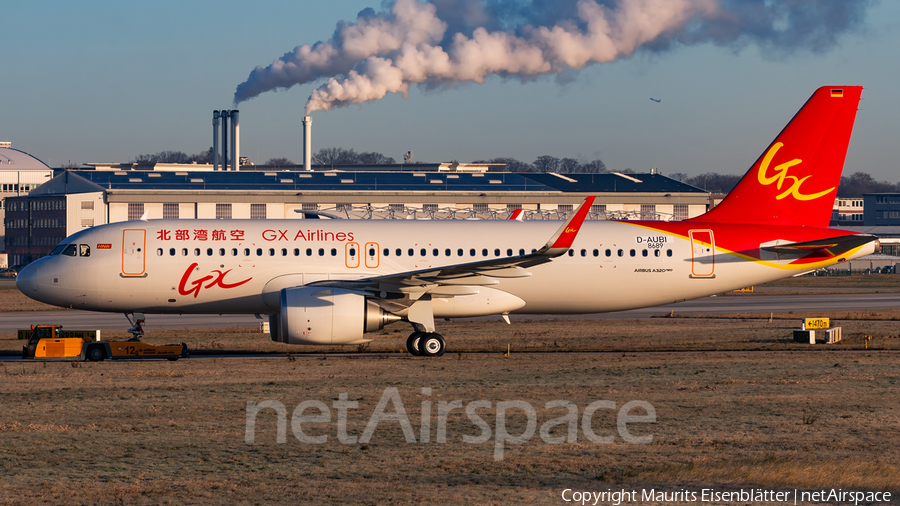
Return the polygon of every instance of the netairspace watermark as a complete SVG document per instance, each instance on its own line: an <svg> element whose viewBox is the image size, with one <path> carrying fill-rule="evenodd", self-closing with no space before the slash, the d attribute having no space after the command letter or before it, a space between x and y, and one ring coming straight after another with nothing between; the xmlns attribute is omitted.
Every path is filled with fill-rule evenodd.
<svg viewBox="0 0 900 506"><path fill-rule="evenodd" d="M329 438L328 434L309 435L310 424L330 424L333 418L332 407L336 412L336 439L342 444L369 444L380 422L397 422L407 443L431 443L434 428L433 443L448 443L448 419L452 411L461 411L480 431L479 435L461 434L461 440L468 444L484 444L494 438L494 460L501 461L507 444L522 444L532 439L537 431L541 441L550 444L575 443L578 438L579 420L584 438L598 444L614 443L616 435L611 433L597 434L592 424L593 417L600 410L616 411L617 407L614 401L600 400L590 403L579 413L579 407L573 402L566 400L551 400L544 404L545 409L564 409L566 414L546 421L538 428L538 415L533 405L523 400L509 400L494 402L487 400L476 400L464 405L462 400L437 401L435 425L432 420L433 402L426 399L421 402L418 436L409 418L398 389L394 387L386 387L360 436L348 434L348 419L351 411L359 408L359 401L349 399L348 393L341 393L331 407L319 400L306 400L297 405L291 416L291 430L299 441L309 444L325 444ZM617 435L628 444L647 444L653 441L653 435L634 436L629 430L628 424L656 422L656 410L648 401L632 400L619 407L616 414ZM247 401L245 443L255 443L257 414L262 410L274 410L277 417L277 443L287 443L287 407L277 400L265 400L261 402ZM521 433L511 434L507 425L508 416L523 413L527 422ZM494 428L482 416L486 412L494 414ZM554 435L550 432L556 427L565 427L565 434ZM430 396L433 389L426 387L421 389L421 395Z"/></svg>
<svg viewBox="0 0 900 506"><path fill-rule="evenodd" d="M742 505L749 503L757 504L774 503L793 504L804 503L853 504L890 503L892 493L881 491L849 491L841 489L801 490L777 490L757 488L733 490L719 490L712 488L703 488L698 490L679 489L674 491L654 489L624 489L600 491L581 491L566 489L561 492L561 500L567 503L596 506L601 504L606 505L634 504L643 502L664 503L712 503L719 504L738 503Z"/></svg>

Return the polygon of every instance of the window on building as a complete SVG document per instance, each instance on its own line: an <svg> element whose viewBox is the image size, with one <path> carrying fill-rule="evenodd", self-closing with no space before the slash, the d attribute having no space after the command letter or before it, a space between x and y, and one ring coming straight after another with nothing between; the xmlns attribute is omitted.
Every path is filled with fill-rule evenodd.
<svg viewBox="0 0 900 506"><path fill-rule="evenodd" d="M680 221L688 219L689 215L689 206L686 204L674 204L674 219Z"/></svg>
<svg viewBox="0 0 900 506"><path fill-rule="evenodd" d="M318 204L314 203L302 203L301 205L301 209L305 211L314 211L318 210Z"/></svg>
<svg viewBox="0 0 900 506"><path fill-rule="evenodd" d="M216 203L216 219L232 219L232 203Z"/></svg>
<svg viewBox="0 0 900 506"><path fill-rule="evenodd" d="M179 219L179 203L163 203L163 219Z"/></svg>
<svg viewBox="0 0 900 506"><path fill-rule="evenodd" d="M84 210L93 210L94 208L94 202L92 201L81 201L81 209Z"/></svg>
<svg viewBox="0 0 900 506"><path fill-rule="evenodd" d="M128 220L131 221L139 220L143 216L144 212L144 203L128 203Z"/></svg>
<svg viewBox="0 0 900 506"><path fill-rule="evenodd" d="M656 220L656 204L641 204L641 210L640 208L641 216L642 220Z"/></svg>
<svg viewBox="0 0 900 506"><path fill-rule="evenodd" d="M250 219L266 219L266 203L252 203L250 211Z"/></svg>

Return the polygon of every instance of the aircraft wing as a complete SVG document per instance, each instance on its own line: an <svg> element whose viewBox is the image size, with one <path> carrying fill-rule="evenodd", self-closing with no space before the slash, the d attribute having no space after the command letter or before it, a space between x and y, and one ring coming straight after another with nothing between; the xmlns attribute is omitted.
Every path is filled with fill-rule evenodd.
<svg viewBox="0 0 900 506"><path fill-rule="evenodd" d="M873 241L878 240L876 236L865 234L856 234L803 242L797 242L765 247L760 249L781 254L804 256L811 254L817 254L831 256L836 256Z"/></svg>
<svg viewBox="0 0 900 506"><path fill-rule="evenodd" d="M428 291L442 286L453 285L484 286L498 283L497 278L507 278L526 277L532 274L525 269L542 264L566 253L574 241L595 198L591 196L586 198L576 211L555 233L542 248L529 254L463 263L439 267L397 273L350 281L330 280L311 283L310 286L330 286L361 290L373 290L391 292Z"/></svg>

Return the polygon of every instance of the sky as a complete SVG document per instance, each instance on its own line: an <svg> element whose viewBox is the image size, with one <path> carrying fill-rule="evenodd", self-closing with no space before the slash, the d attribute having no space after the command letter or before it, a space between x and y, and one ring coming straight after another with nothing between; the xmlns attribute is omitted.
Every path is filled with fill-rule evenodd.
<svg viewBox="0 0 900 506"><path fill-rule="evenodd" d="M889 182L899 182L900 74L895 58L900 44L900 1L859 2L860 21L802 44L782 34L768 39L745 35L726 42L702 32L714 24L694 23L662 43L656 38L605 61L519 78L507 71L486 74L482 83L455 77L408 84L408 94L388 93L383 99L313 112L313 151L329 147L381 152L398 160L409 150L417 162L470 161L509 156L529 163L541 155L603 161L609 169L647 172L654 167L664 174L744 173L818 86L847 84L865 86L844 173L862 171ZM128 162L138 155L170 150L198 153L212 146L212 110L240 109L241 153L256 164L280 156L302 163L302 119L310 95L328 87L328 77L344 83L347 73L314 75L312 81L259 93L234 105L238 86L255 78L250 72L267 66L299 46L332 39L339 21L355 24L362 9L372 8L363 20L391 10L394 2L343 0L337 2L270 0L250 3L225 0L130 2L87 0L81 2L4 2L0 45L3 49L0 95L0 139L56 167L69 163ZM528 39L528 30L487 20L487 29ZM719 1L751 5L755 0L670 0L712 10ZM529 3L525 0L483 0L489 6ZM570 27L558 11L546 26ZM622 0L627 2L668 5L669 0ZM478 0L435 0L444 3L472 3ZM459 31L474 40L472 25ZM400 0L424 10L419 0ZM352 67L360 75L374 66ZM764 7L781 2L757 0Z"/></svg>

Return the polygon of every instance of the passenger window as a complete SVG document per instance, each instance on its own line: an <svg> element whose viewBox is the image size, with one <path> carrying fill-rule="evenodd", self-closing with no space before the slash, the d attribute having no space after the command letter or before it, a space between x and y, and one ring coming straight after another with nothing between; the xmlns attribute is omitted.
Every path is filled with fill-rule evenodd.
<svg viewBox="0 0 900 506"><path fill-rule="evenodd" d="M79 247L79 255L82 257L87 257L91 254L89 245L84 244L80 244Z"/></svg>
<svg viewBox="0 0 900 506"><path fill-rule="evenodd" d="M476 251L473 247L471 250L470 248L470 256L474 257L475 255L476 257Z"/></svg>
<svg viewBox="0 0 900 506"><path fill-rule="evenodd" d="M436 248L434 248L433 251L433 256L437 257L438 255L439 257L439 250Z"/></svg>
<svg viewBox="0 0 900 506"><path fill-rule="evenodd" d="M336 256L337 254L337 250L334 248L332 248L331 251L331 256Z"/></svg>
<svg viewBox="0 0 900 506"><path fill-rule="evenodd" d="M507 256L513 256L513 251L510 247L508 250L507 248Z"/></svg>
<svg viewBox="0 0 900 506"><path fill-rule="evenodd" d="M412 256L411 257L415 255L414 249L410 248L408 250L408 256Z"/></svg>
<svg viewBox="0 0 900 506"><path fill-rule="evenodd" d="M63 255L74 257L77 254L76 249L76 245L74 244L70 244L66 246L66 247L62 252Z"/></svg>
<svg viewBox="0 0 900 506"><path fill-rule="evenodd" d="M605 255L608 257L612 256L612 253L610 249L606 249L605 251Z"/></svg>
<svg viewBox="0 0 900 506"><path fill-rule="evenodd" d="M499 257L501 254L501 253L499 248L495 248L494 253L495 257Z"/></svg>
<svg viewBox="0 0 900 506"><path fill-rule="evenodd" d="M293 256L297 257L300 256L300 249L298 248L294 248L293 251Z"/></svg>
<svg viewBox="0 0 900 506"><path fill-rule="evenodd" d="M218 254L219 252L219 256L225 256L226 254L226 250L224 248L220 248Z"/></svg>
<svg viewBox="0 0 900 506"><path fill-rule="evenodd" d="M447 248L446 250L445 248L445 256L449 257L450 255L451 257L452 253L451 249Z"/></svg>
<svg viewBox="0 0 900 506"><path fill-rule="evenodd" d="M599 251L598 249L594 249L593 251L593 255L594 257L598 257L599 255Z"/></svg>
<svg viewBox="0 0 900 506"><path fill-rule="evenodd" d="M273 248L269 248L268 252L270 257L275 255L275 249Z"/></svg>
<svg viewBox="0 0 900 506"><path fill-rule="evenodd" d="M250 250L249 248L245 248L244 251L244 255L245 257L249 257L250 255Z"/></svg>
<svg viewBox="0 0 900 506"><path fill-rule="evenodd" d="M389 252L390 252L389 248L384 248L383 251L383 255L385 256L389 256Z"/></svg>
<svg viewBox="0 0 900 506"><path fill-rule="evenodd" d="M175 248L170 248L169 252L170 256L175 256L176 252Z"/></svg>
<svg viewBox="0 0 900 506"><path fill-rule="evenodd" d="M536 253L537 251L537 249L533 248L532 251L532 253Z"/></svg>
<svg viewBox="0 0 900 506"><path fill-rule="evenodd" d="M182 251L182 256L187 256L188 254L188 250L187 248L183 248Z"/></svg>
<svg viewBox="0 0 900 506"><path fill-rule="evenodd" d="M163 250L162 248L158 248L157 253L158 256L162 256L163 254Z"/></svg>
<svg viewBox="0 0 900 506"><path fill-rule="evenodd" d="M261 256L263 255L263 251L262 248L257 248L256 251L256 256Z"/></svg>
<svg viewBox="0 0 900 506"><path fill-rule="evenodd" d="M661 255L661 251L659 249L655 249L654 252L655 257L660 257Z"/></svg>
<svg viewBox="0 0 900 506"><path fill-rule="evenodd" d="M281 253L282 256L287 256L288 252L289 251L285 248L282 248Z"/></svg>
<svg viewBox="0 0 900 506"><path fill-rule="evenodd" d="M425 248L421 248L420 251L420 256L424 257L427 256L427 252Z"/></svg>
<svg viewBox="0 0 900 506"><path fill-rule="evenodd" d="M208 248L207 251L207 256L212 256L213 254L213 250L212 248Z"/></svg>
<svg viewBox="0 0 900 506"><path fill-rule="evenodd" d="M586 257L587 251L584 249L581 250L581 255L582 257Z"/></svg>
<svg viewBox="0 0 900 506"><path fill-rule="evenodd" d="M201 254L201 252L199 248L195 248L194 251L194 256L200 256Z"/></svg>
<svg viewBox="0 0 900 506"><path fill-rule="evenodd" d="M374 248L370 248L369 251L369 255L370 257L374 257L376 253L376 250Z"/></svg>
<svg viewBox="0 0 900 506"><path fill-rule="evenodd" d="M306 256L313 256L313 250L311 248L307 248L306 251Z"/></svg>
<svg viewBox="0 0 900 506"><path fill-rule="evenodd" d="M574 250L570 249L568 250L568 254L570 257L574 257Z"/></svg>
<svg viewBox="0 0 900 506"><path fill-rule="evenodd" d="M524 257L525 253L525 251L523 248L519 250L519 255L523 255Z"/></svg>
<svg viewBox="0 0 900 506"><path fill-rule="evenodd" d="M618 249L617 251L617 255L620 257L624 256L624 250L622 249Z"/></svg>
<svg viewBox="0 0 900 506"><path fill-rule="evenodd" d="M635 257L636 255L636 251L635 249L631 249L630 251L630 255L631 257Z"/></svg>
<svg viewBox="0 0 900 506"><path fill-rule="evenodd" d="M667 255L668 257L672 257L673 255L673 253L671 249L667 250Z"/></svg>
<svg viewBox="0 0 900 506"><path fill-rule="evenodd" d="M461 248L459 248L457 252L457 255L461 257L462 256L464 255L464 250Z"/></svg>
<svg viewBox="0 0 900 506"><path fill-rule="evenodd" d="M349 250L349 254L351 257L355 257L356 255L356 249L351 247Z"/></svg>
<svg viewBox="0 0 900 506"><path fill-rule="evenodd" d="M398 248L397 248L395 252L397 257L402 256L402 249Z"/></svg>
<svg viewBox="0 0 900 506"><path fill-rule="evenodd" d="M319 248L318 250L318 254L319 256L323 256L325 255L325 251L324 248Z"/></svg>
<svg viewBox="0 0 900 506"><path fill-rule="evenodd" d="M643 257L647 257L648 255L648 250L644 249L643 251L642 249L642 255Z"/></svg>
<svg viewBox="0 0 900 506"><path fill-rule="evenodd" d="M483 247L482 254L483 257L487 257L488 255L488 251L485 247L484 249Z"/></svg>

